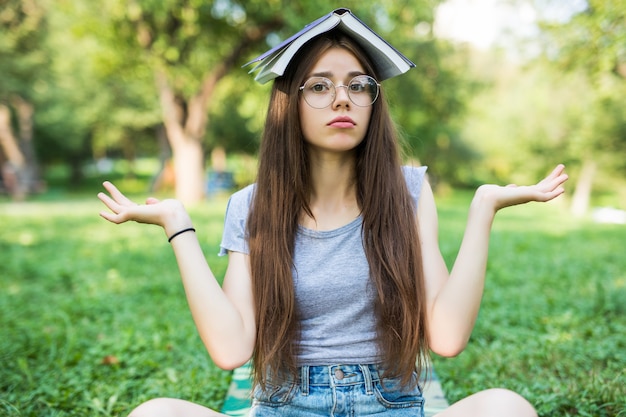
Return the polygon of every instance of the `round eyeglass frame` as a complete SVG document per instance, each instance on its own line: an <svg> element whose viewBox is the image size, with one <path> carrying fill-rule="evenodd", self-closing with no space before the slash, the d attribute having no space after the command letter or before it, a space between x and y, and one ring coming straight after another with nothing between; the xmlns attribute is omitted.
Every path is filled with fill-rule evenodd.
<svg viewBox="0 0 626 417"><path fill-rule="evenodd" d="M299 91L301 92L306 103L312 108L321 109L328 107L332 104L336 97L337 88L346 88L346 90L348 97L352 103L359 107L367 107L372 105L377 99L380 94L380 83L371 76L362 74L364 75L357 75L349 81L347 85L343 84L337 85L331 80L325 77L317 76L311 77L305 81L303 85L299 87ZM327 94L319 94L320 99L325 96L329 97L328 103L322 106L311 103L307 98L307 94L305 94L305 89L308 84L315 81L324 82L331 87ZM359 104L352 96L352 94L359 94L359 92L353 91L350 87L360 79L365 79L367 84L376 86L375 94L368 104ZM316 84L308 86L312 87ZM368 94L366 91L364 94Z"/></svg>

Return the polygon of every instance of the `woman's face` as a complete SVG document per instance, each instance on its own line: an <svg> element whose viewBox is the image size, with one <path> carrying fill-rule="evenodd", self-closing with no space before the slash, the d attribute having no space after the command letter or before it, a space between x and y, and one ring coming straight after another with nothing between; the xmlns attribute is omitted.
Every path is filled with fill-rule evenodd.
<svg viewBox="0 0 626 417"><path fill-rule="evenodd" d="M304 92L300 92L299 107L299 114L302 131L305 139L312 151L327 152L344 152L352 150L361 143L367 131L372 109L371 105L363 107L355 105L349 98L347 88L339 87L335 89L335 96L328 106L323 108L314 108L305 101ZM324 77L330 80L335 86L348 85L355 76L366 74L363 67L352 53L345 49L337 47L330 49L322 55L305 79L305 83L310 77ZM321 90L323 86L318 86L314 89Z"/></svg>

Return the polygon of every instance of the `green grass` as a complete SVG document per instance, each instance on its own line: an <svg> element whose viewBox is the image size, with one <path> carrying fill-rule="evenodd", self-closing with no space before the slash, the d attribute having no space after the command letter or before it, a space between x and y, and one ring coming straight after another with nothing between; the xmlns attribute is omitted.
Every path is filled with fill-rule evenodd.
<svg viewBox="0 0 626 417"><path fill-rule="evenodd" d="M99 218L97 214L101 208L94 195L90 202L7 204L0 206L2 226L0 230L0 321L2 325L0 332L0 416L105 416L124 415L140 402L155 396L178 396L218 407L228 384L228 374L216 368L205 353L190 317L174 259L163 232L156 227L134 224L115 226ZM216 274L224 275L225 259L216 257L223 220L224 200L202 207L195 215L199 225L199 236Z"/></svg>
<svg viewBox="0 0 626 417"><path fill-rule="evenodd" d="M545 205L531 204L505 210L498 214L492 235L486 287L480 314L469 345L461 355L453 359L435 358L435 366L449 400L455 401L479 389L496 386L508 387L524 395L537 407L540 416L626 416L626 258L624 250L626 243L626 226L602 225L577 221L571 218L556 204ZM447 232L459 243L462 234L460 211L444 205L442 216L442 249L450 262L455 255L456 245L448 242Z"/></svg>
<svg viewBox="0 0 626 417"><path fill-rule="evenodd" d="M189 314L174 258L160 228L136 224L112 225L97 217L100 206L93 190L93 197L25 203L0 202L0 416L123 416L139 403L155 396L174 396L219 408L230 375L216 368L205 353ZM524 394L538 409L541 416L626 416L626 281L626 227L576 222L560 211L558 204L533 205L503 211L495 222L490 255L488 279L481 312L469 347L454 359L433 358L450 402L481 389L502 385ZM226 199L203 204L192 212L203 247L217 276L223 275L226 259L217 257ZM468 204L467 196L458 194L440 201L441 245L446 259L451 262L460 242Z"/></svg>

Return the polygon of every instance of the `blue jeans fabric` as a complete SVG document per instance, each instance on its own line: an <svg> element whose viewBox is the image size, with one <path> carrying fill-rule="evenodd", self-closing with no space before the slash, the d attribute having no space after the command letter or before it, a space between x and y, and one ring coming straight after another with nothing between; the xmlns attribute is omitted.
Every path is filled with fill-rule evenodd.
<svg viewBox="0 0 626 417"><path fill-rule="evenodd" d="M334 365L330 366L306 366L299 368L298 378L288 375L280 378L273 376L269 377L264 391L257 385L253 391L253 402L249 417L285 416L298 417L328 416L335 417L356 417L378 415L382 414L386 417L424 417L424 400L421 389L417 383L418 377L415 371L410 386L403 386L399 378L387 378L381 379L379 366L373 365Z"/></svg>

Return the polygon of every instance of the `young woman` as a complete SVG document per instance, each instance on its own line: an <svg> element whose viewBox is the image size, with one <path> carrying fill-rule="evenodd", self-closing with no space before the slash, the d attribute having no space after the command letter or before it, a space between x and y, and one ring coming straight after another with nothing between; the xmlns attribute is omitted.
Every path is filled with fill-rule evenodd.
<svg viewBox="0 0 626 417"><path fill-rule="evenodd" d="M387 416L423 416L423 399L417 376L426 369L429 350L444 356L455 356L464 349L476 320L483 289L490 231L496 212L505 207L532 201L548 201L563 193L562 184L567 178L561 165L535 186L508 186L484 185L477 189L470 207L466 231L453 269L449 273L439 250L436 206L423 167L402 167L396 135L371 59L352 39L335 30L314 39L293 58L284 75L274 81L260 153L257 183L234 194L229 202L221 251L230 258L222 287L216 281L202 253L189 215L179 201L148 199L145 205L134 204L108 181L103 185L110 195L99 193L99 197L110 210L100 215L115 224L132 221L162 226L173 248L195 323L212 360L221 368L232 369L253 358L255 383L252 416L364 416L381 413ZM479 392L450 406L439 416L536 416L534 409L523 397L503 388ZM183 400L162 398L146 402L135 409L130 416L215 416L219 413Z"/></svg>

